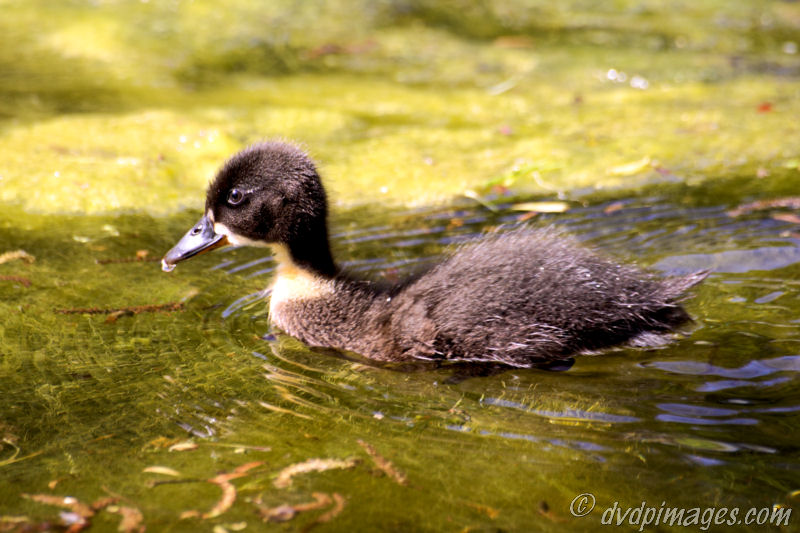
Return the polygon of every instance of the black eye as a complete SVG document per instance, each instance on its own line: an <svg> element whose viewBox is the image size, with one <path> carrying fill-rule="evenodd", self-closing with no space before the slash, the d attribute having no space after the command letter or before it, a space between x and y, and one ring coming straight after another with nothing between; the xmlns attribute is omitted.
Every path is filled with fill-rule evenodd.
<svg viewBox="0 0 800 533"><path fill-rule="evenodd" d="M227 203L233 206L240 204L244 198L244 194L241 190L237 189L231 189L228 194Z"/></svg>

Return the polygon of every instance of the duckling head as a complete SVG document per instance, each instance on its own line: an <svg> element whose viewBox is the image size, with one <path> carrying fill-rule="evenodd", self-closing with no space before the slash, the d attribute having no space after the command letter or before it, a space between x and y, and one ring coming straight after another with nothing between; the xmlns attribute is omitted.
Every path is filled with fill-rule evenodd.
<svg viewBox="0 0 800 533"><path fill-rule="evenodd" d="M219 171L208 187L204 215L162 259L162 270L172 271L178 262L225 245L269 246L287 253L294 263L324 275L334 275L336 270L329 249L327 231L327 203L325 193L315 166L309 157L297 147L279 142L266 142L251 146L230 158Z"/></svg>

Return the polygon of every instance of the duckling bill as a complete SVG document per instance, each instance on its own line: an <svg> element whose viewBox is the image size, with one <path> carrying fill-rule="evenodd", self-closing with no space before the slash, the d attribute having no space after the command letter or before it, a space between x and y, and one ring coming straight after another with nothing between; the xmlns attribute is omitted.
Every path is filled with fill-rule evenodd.
<svg viewBox="0 0 800 533"><path fill-rule="evenodd" d="M621 344L648 346L663 344L670 333L691 320L680 304L687 290L703 279L707 273L660 279L633 267L604 258L578 244L574 239L554 229L522 229L490 235L477 244L460 248L430 270L398 284L388 285L352 277L337 266L331 254L328 240L326 195L314 164L304 152L288 143L268 142L251 146L228 159L208 188L204 216L162 259L162 270L171 271L178 262L225 245L269 246L278 261L269 304L270 319L282 330L310 345L350 351L381 361L450 360L497 363L523 368Z"/></svg>

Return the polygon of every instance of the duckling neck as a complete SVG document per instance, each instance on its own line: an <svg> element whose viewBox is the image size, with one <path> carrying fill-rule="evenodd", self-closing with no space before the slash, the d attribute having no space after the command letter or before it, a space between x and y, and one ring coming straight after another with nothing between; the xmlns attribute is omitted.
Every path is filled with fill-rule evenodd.
<svg viewBox="0 0 800 533"><path fill-rule="evenodd" d="M282 244L272 244L277 267L271 288L269 312L271 322L290 335L312 346L323 346L366 354L372 353L372 347L360 341L364 328L370 329L368 316L371 309L378 311L387 306L391 298L378 298L380 290L371 283L351 278L344 273L331 276L321 274L319 267L313 269L301 264L289 246Z"/></svg>
<svg viewBox="0 0 800 533"><path fill-rule="evenodd" d="M279 308L285 304L292 302L319 298L332 292L333 285L330 276L322 275L317 268L312 268L298 261L288 246L281 244L271 244L277 266L272 288L270 307L271 314L275 317L279 316Z"/></svg>
<svg viewBox="0 0 800 533"><path fill-rule="evenodd" d="M333 259L326 235L322 237L297 239L289 243L287 247L276 252L276 258L280 264L292 264L326 278L334 278L338 272L338 268ZM281 256L284 250L288 253L285 255Z"/></svg>
<svg viewBox="0 0 800 533"><path fill-rule="evenodd" d="M285 332L310 344L340 347L340 339L329 339L325 332L337 332L340 328L340 320L335 318L331 306L336 303L336 291L337 283L334 278L320 273L318 268L310 268L300 263L290 248L283 244L272 244L272 248L277 266L271 289L269 308L270 320Z"/></svg>

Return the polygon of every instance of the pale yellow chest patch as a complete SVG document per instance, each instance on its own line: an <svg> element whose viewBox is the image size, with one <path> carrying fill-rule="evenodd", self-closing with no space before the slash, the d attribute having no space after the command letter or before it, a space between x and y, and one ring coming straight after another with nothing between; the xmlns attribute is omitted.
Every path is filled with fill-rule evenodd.
<svg viewBox="0 0 800 533"><path fill-rule="evenodd" d="M272 245L277 265L276 274L271 288L270 307L270 315L274 318L278 317L279 309L282 304L293 301L318 298L334 293L334 283L310 271L299 266L293 262L289 253L284 245Z"/></svg>

